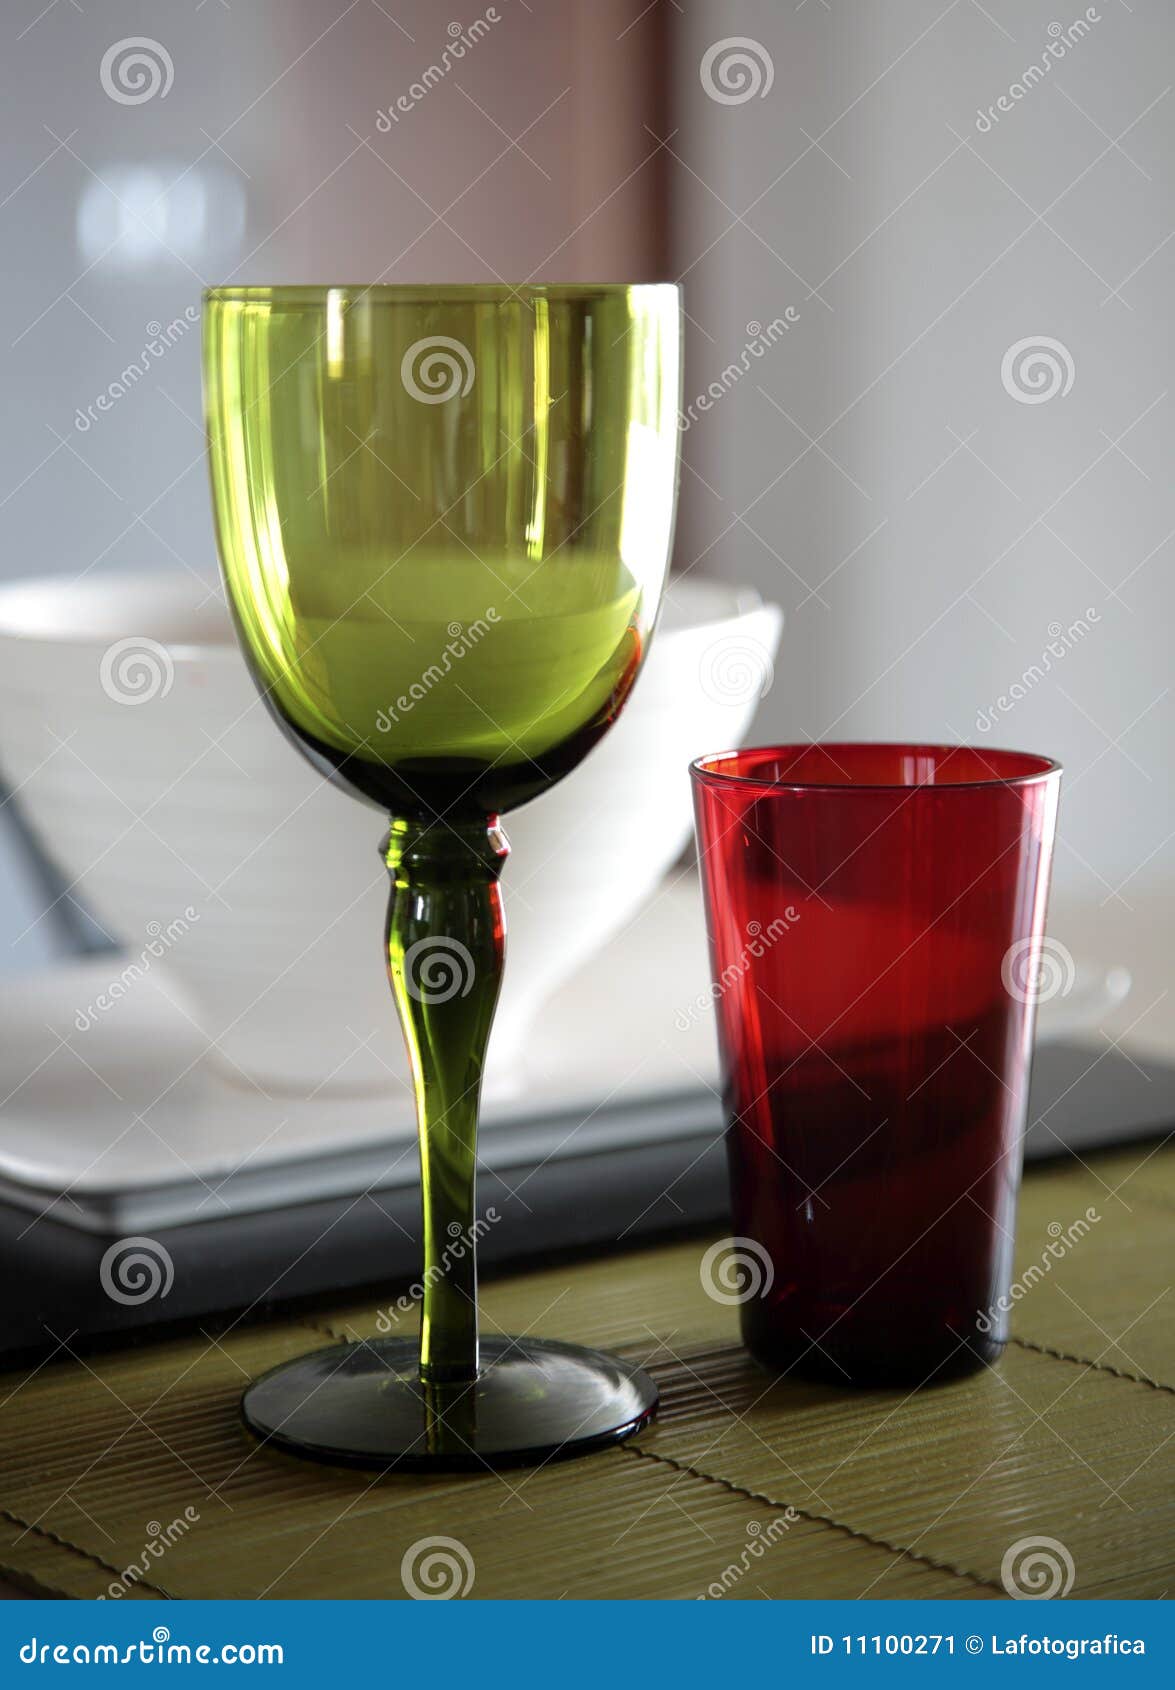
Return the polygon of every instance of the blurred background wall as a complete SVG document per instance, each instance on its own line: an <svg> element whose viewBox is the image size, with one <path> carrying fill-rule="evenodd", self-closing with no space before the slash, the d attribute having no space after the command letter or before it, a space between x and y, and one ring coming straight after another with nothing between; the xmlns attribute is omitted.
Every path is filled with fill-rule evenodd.
<svg viewBox="0 0 1175 1690"><path fill-rule="evenodd" d="M1086 900L1122 917L1168 884L1175 845L1170 770L1175 708L1169 689L1173 611L1172 354L1175 7L1157 0L1109 0L1087 11L1072 0L809 0L685 5L676 30L673 186L676 262L693 316L686 386L697 393L743 351L749 330L795 304L800 319L686 435L680 566L718 569L777 594L789 612L781 664L758 725L761 735L973 738L1052 753L1067 765L1055 878L1059 901ZM718 38L753 37L745 73L759 94L728 106L705 87L698 66ZM1002 364L1010 347L1058 341L1059 385L1019 354L1004 384Z"/></svg>
<svg viewBox="0 0 1175 1690"><path fill-rule="evenodd" d="M233 280L682 279L689 323L686 432L677 568L750 583L785 607L789 626L757 736L979 738L1058 754L1069 768L1056 877L1063 894L1120 912L1161 894L1172 870L1171 491L1172 76L1175 18L1166 0L1108 0L1087 9L1046 0L651 0L505 0L446 11L417 0L172 0L154 4L8 0L3 22L0 194L4 315L0 493L3 576L141 567L216 576L201 435L196 308L205 282ZM30 966L60 942L30 920L28 877L6 832L0 894L4 966ZM148 368L104 408L94 407L134 359ZM143 353L172 324L162 355Z"/></svg>

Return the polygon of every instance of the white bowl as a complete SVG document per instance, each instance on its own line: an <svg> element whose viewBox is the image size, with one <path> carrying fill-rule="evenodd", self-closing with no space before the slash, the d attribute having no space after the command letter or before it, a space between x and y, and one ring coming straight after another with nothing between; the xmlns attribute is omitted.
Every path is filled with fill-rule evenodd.
<svg viewBox="0 0 1175 1690"><path fill-rule="evenodd" d="M162 960L187 994L184 1006L229 1070L269 1091L360 1091L403 1086L408 1072L384 973L382 933L387 894L379 816L321 780L276 728L247 676L220 593L187 577L114 574L85 579L41 578L0 587L0 766L42 845L126 955L113 961L105 1001L78 1005L79 1037L100 1017L117 1013L125 969L143 973ZM505 819L512 850L504 878L509 937L506 982L495 1026L487 1088L505 1093L522 1082L522 1056L543 999L634 915L684 847L691 824L688 760L704 751L741 742L768 679L783 618L775 607L740 609L736 594L712 584L674 584L648 660L621 721L563 784Z"/></svg>

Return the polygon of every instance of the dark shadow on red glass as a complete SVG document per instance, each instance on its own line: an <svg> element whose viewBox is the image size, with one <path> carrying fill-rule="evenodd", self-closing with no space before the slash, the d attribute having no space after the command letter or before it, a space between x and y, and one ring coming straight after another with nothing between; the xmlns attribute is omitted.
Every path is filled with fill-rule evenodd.
<svg viewBox="0 0 1175 1690"><path fill-rule="evenodd" d="M762 1265L741 1308L744 1341L762 1364L854 1384L917 1384L996 1360L1005 1342L1015 1211L1061 768L1046 758L1001 750L913 745L837 744L748 750L698 760L692 774L724 1079L734 1236Z"/></svg>

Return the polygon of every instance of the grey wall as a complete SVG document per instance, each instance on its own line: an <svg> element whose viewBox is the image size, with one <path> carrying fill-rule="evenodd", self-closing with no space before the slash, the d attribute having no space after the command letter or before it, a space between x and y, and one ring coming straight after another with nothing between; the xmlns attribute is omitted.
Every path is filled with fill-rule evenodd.
<svg viewBox="0 0 1175 1690"><path fill-rule="evenodd" d="M1175 847L1169 767L1175 721L1169 688L1172 612L1171 355L1175 9L1163 0L1101 0L1098 16L1019 100L1007 91L1085 9L1053 0L785 0L687 5L680 47L674 187L692 327L687 384L696 394L741 355L750 319L766 324L794 304L800 319L687 433L681 562L755 581L788 609L783 659L757 725L760 736L978 738L1059 755L1068 768L1056 878L1065 893L1100 902L1124 884L1132 902L1169 878ZM1062 342L1072 360L1072 389L1040 404L1012 398L1000 378L1007 348L1040 335ZM770 91L737 104L719 103L703 89L699 64L716 41L752 37ZM1095 612L1060 658L985 732L976 720L1043 658L1057 624L1066 627ZM983 127L976 114L1003 96L1009 109Z"/></svg>

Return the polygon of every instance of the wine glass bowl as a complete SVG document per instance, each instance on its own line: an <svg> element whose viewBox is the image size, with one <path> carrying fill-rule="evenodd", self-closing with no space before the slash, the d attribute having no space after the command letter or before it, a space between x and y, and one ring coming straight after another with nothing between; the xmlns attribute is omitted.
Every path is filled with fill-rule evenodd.
<svg viewBox="0 0 1175 1690"><path fill-rule="evenodd" d="M424 1271L419 1352L396 1338L305 1357L258 1380L244 1397L245 1420L259 1435L305 1455L366 1465L450 1469L540 1461L607 1444L645 1424L657 1405L653 1382L635 1365L567 1345L498 1337L479 1347L476 1302L476 1132L482 1069L503 967L504 921L498 876L508 848L498 817L566 776L618 716L644 658L668 563L676 496L680 345L678 289L662 286L217 288L205 295L205 391L217 536L230 606L253 678L281 727L321 774L388 814L385 860L393 883L384 946L416 1092L422 1174Z"/></svg>
<svg viewBox="0 0 1175 1690"><path fill-rule="evenodd" d="M229 594L252 670L283 725L314 761L383 809L403 814L499 814L535 795L574 766L614 719L638 671L664 579L672 528L677 455L678 301L673 287L490 288L225 288L208 294L206 376L218 538Z"/></svg>

